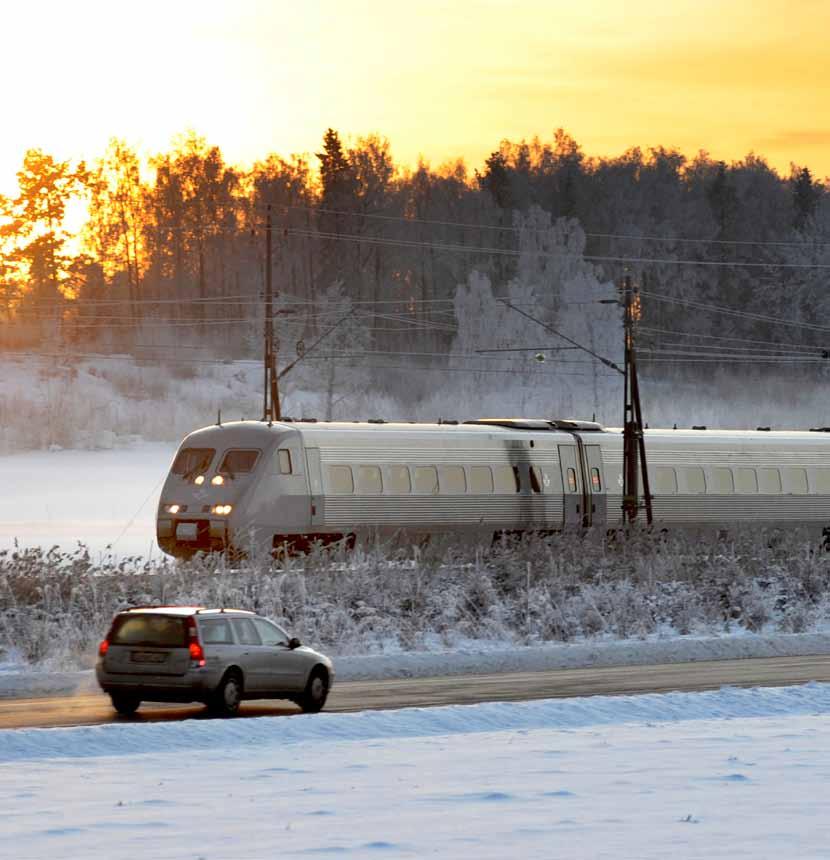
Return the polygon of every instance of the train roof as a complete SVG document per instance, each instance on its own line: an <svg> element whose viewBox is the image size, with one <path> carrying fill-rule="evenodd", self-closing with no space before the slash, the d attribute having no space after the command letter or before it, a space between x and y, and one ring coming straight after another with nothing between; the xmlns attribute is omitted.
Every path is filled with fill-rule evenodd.
<svg viewBox="0 0 830 860"><path fill-rule="evenodd" d="M598 434L598 436L619 435L623 430L618 427L605 427L595 422L576 419L504 418L482 418L463 421L439 419L435 422L420 422L388 421L381 419L369 419L365 421L326 421L308 418L295 419L286 418L272 423L256 420L233 421L212 425L193 431L187 438L192 442L199 436L209 437L218 432L235 431L235 444L253 444L264 437L293 430L307 431L312 430L411 432L434 432L513 433L517 432ZM647 438L682 438L714 441L718 439L735 440L739 437L744 439L773 440L799 439L817 441L830 438L830 427L778 430L762 427L754 429L710 429L701 425L690 428L657 428L644 430Z"/></svg>

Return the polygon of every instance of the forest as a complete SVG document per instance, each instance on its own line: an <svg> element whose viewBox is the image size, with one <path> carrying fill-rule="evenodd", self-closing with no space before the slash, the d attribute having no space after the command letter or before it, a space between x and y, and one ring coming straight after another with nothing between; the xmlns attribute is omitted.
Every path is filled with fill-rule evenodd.
<svg viewBox="0 0 830 860"><path fill-rule="evenodd" d="M600 362L570 341L615 361L623 348L617 285L628 274L641 292L637 341L642 371L648 378L706 380L716 371L739 379L773 373L786 379L820 379L829 355L830 185L796 164L783 176L756 153L728 164L701 152L690 159L674 149L631 149L616 157L590 156L561 128L547 141L502 141L478 170L459 160L438 166L396 164L389 141L375 134L349 141L328 128L315 155L269 155L246 169L228 163L219 149L191 131L174 140L169 151L144 160L125 142L113 139L103 157L84 163L65 163L37 149L26 151L18 176L18 193L0 199L0 351L6 354L128 354L146 362L205 363L257 358L261 354L267 237L269 223L280 368L298 361L305 386L333 392L344 379L391 394L415 399L436 386L473 392L492 386L585 385L595 407L617 383Z"/></svg>

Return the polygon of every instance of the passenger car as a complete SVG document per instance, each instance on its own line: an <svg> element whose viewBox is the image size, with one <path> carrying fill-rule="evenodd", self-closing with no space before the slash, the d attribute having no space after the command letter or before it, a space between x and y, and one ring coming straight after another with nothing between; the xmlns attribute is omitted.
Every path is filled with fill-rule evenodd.
<svg viewBox="0 0 830 860"><path fill-rule="evenodd" d="M511 533L590 527L613 530L623 524L623 432L586 421L512 418L433 424L292 421L227 423L196 430L184 439L162 490L157 517L157 539L164 552L183 557L201 550L247 551L248 546L303 549L310 543L400 535ZM696 428L644 431L655 527L662 528L719 528L742 524L778 527L805 527L819 534L830 527L830 433L826 427L810 431L731 431Z"/></svg>
<svg viewBox="0 0 830 860"><path fill-rule="evenodd" d="M253 612L235 609L213 609L191 606L147 606L127 609L116 614L106 637L100 644L96 672L98 683L111 698L114 708L123 715L133 714L143 701L178 702L203 702L218 715L233 716L244 699L285 698L294 701L305 712L317 712L323 708L334 677L333 661L289 636L281 627Z"/></svg>

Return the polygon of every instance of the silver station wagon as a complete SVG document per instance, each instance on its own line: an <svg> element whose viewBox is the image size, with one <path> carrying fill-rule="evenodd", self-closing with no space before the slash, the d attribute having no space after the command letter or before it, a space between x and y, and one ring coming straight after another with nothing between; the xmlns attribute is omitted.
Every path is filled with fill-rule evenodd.
<svg viewBox="0 0 830 860"><path fill-rule="evenodd" d="M171 606L147 606L124 610L115 616L106 638L100 643L96 674L99 685L111 698L114 708L122 715L132 715L143 701L172 702L202 702L218 715L231 716L237 713L241 701L247 699L282 698L292 700L306 713L318 712L323 708L334 677L333 663L329 658L303 645L273 622L252 612L242 610Z"/></svg>

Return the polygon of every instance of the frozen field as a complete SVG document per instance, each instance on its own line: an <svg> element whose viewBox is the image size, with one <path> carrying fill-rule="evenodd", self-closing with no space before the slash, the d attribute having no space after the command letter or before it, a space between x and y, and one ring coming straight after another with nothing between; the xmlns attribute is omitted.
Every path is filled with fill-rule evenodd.
<svg viewBox="0 0 830 860"><path fill-rule="evenodd" d="M54 545L71 550L80 540L96 553L103 553L111 543L117 555L156 555L160 552L155 541L155 514L160 490L177 446L167 443L140 443L134 448L92 451L63 450L19 453L0 457L0 473L3 477L3 492L0 496L0 549L11 548L16 538L21 545L48 547Z"/></svg>
<svg viewBox="0 0 830 860"><path fill-rule="evenodd" d="M245 858L322 856L487 858L524 857L612 858L827 858L830 830L825 798L830 769L830 686L813 684L802 687L548 701L346 714L27 731L0 732L0 813L3 842L19 858L104 858L129 853L151 858Z"/></svg>

